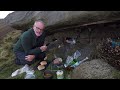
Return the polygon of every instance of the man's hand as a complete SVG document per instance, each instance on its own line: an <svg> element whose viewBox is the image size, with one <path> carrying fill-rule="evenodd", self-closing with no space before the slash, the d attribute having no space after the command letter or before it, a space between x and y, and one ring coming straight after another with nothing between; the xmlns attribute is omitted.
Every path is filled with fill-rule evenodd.
<svg viewBox="0 0 120 90"><path fill-rule="evenodd" d="M30 61L32 61L35 57L35 55L27 55L26 57L25 55L25 60Z"/></svg>
<svg viewBox="0 0 120 90"><path fill-rule="evenodd" d="M40 48L42 52L46 51L47 50L47 46L45 45L43 46L40 47Z"/></svg>

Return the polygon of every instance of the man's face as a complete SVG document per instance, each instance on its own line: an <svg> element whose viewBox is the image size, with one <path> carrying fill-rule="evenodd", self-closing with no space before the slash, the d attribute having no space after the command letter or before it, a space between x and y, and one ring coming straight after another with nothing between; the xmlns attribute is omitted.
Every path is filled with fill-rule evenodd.
<svg viewBox="0 0 120 90"><path fill-rule="evenodd" d="M41 22L36 22L33 27L33 28L35 32L36 36L39 36L43 33L44 29L45 28L43 23Z"/></svg>

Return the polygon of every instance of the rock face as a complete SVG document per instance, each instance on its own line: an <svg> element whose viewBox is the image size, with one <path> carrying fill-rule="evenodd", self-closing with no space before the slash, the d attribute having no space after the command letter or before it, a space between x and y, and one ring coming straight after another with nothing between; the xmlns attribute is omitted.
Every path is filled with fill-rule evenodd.
<svg viewBox="0 0 120 90"><path fill-rule="evenodd" d="M95 60L87 61L85 62L81 64L81 65L74 69L72 76L72 79L111 79L115 78L113 74L115 71L115 69L107 63L102 60L98 59L93 59Z"/></svg>
<svg viewBox="0 0 120 90"><path fill-rule="evenodd" d="M0 22L0 39L1 39L6 35L8 35L6 34L12 31L15 30L15 29L11 27L7 24L4 22L5 21L1 19Z"/></svg>
<svg viewBox="0 0 120 90"><path fill-rule="evenodd" d="M120 20L120 12L118 11L16 11L8 15L5 19L5 21L13 27L19 29L24 29L28 28L32 26L34 21L39 19L43 20L46 24L46 29L48 29L52 32L53 29L65 27L67 26L80 25L91 23L99 21L107 21L116 20Z"/></svg>

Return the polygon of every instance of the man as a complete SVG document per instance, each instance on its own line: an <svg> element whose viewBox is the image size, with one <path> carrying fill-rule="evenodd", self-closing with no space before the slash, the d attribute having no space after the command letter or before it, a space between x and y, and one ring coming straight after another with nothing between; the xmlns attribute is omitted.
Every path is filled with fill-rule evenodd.
<svg viewBox="0 0 120 90"><path fill-rule="evenodd" d="M26 64L30 65L32 64L37 60L44 60L44 59L46 55L45 54L46 49L47 51L47 47L48 46L44 45L45 36L45 32L44 31L45 25L42 21L38 20L37 22L36 20L33 26L34 27L24 32L19 39L15 45L13 50L15 54L16 58L15 60L16 64L20 65L24 65Z"/></svg>

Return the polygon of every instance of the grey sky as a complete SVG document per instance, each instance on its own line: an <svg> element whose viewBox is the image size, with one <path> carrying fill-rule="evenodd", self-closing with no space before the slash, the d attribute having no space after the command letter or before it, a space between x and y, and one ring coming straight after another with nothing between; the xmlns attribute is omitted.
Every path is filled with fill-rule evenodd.
<svg viewBox="0 0 120 90"><path fill-rule="evenodd" d="M14 12L12 11L0 11L0 19L4 19L8 14Z"/></svg>

